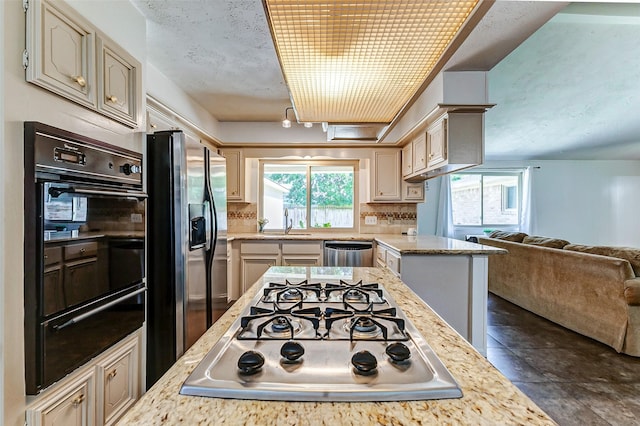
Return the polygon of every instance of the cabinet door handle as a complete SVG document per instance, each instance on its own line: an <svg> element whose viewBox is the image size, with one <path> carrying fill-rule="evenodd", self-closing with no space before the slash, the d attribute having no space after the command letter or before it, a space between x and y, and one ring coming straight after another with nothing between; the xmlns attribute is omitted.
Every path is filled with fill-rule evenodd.
<svg viewBox="0 0 640 426"><path fill-rule="evenodd" d="M85 87L86 85L86 81L84 77L80 75L78 76L73 76L72 79L81 87Z"/></svg>
<svg viewBox="0 0 640 426"><path fill-rule="evenodd" d="M85 248L82 248L78 251L82 254L84 254L86 250Z"/></svg>
<svg viewBox="0 0 640 426"><path fill-rule="evenodd" d="M119 100L118 99L116 96L112 95L111 95L106 97L107 100L113 103L115 103Z"/></svg>
<svg viewBox="0 0 640 426"><path fill-rule="evenodd" d="M72 402L73 405L77 407L79 405L84 401L85 397L85 395L84 394L80 394L79 396L75 398Z"/></svg>
<svg viewBox="0 0 640 426"><path fill-rule="evenodd" d="M117 371L118 370L114 369L107 375L107 380L111 380L117 376Z"/></svg>
<svg viewBox="0 0 640 426"><path fill-rule="evenodd" d="M154 129L157 128L157 125L152 123L151 125L150 123L150 128Z"/></svg>

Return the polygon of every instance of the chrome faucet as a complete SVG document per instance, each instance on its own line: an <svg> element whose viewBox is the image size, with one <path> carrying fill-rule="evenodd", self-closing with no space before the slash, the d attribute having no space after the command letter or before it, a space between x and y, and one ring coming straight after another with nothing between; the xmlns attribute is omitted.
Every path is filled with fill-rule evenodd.
<svg viewBox="0 0 640 426"><path fill-rule="evenodd" d="M285 208L284 213L285 222L285 226L284 233L287 234L291 231L292 227L293 219L289 219L288 216L288 208Z"/></svg>

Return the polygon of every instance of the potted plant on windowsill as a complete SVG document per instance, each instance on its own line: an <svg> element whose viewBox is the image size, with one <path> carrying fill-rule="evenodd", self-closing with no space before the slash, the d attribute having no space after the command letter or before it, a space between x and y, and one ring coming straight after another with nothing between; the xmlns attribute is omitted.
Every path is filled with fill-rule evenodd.
<svg viewBox="0 0 640 426"><path fill-rule="evenodd" d="M269 220L265 218L260 218L257 220L258 224L258 232L261 233L264 231L264 227L268 222L269 224Z"/></svg>

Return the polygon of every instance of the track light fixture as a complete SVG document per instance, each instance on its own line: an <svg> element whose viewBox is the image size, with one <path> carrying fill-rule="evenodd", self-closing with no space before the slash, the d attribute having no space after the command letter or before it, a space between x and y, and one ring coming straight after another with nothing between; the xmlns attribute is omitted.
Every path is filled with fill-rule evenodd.
<svg viewBox="0 0 640 426"><path fill-rule="evenodd" d="M293 109L292 107L287 107L285 110L285 118L282 122L282 127L286 128L290 128L291 126L291 122L288 118L288 110Z"/></svg>

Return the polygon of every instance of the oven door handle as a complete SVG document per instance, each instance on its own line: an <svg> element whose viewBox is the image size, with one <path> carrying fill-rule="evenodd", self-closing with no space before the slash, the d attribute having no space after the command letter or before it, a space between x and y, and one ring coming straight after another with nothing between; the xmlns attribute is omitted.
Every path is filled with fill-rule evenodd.
<svg viewBox="0 0 640 426"><path fill-rule="evenodd" d="M127 299L146 291L146 287L137 290L131 293L125 295L101 306L79 315L72 318L61 324L51 326L54 331L59 331L67 327L77 323L96 314L109 308Z"/></svg>
<svg viewBox="0 0 640 426"><path fill-rule="evenodd" d="M104 196L125 197L141 199L145 199L148 198L148 195L144 193L136 193L120 191L116 191L94 190L90 189L70 188L60 188L53 187L49 188L49 195L55 198L59 196L64 193L71 193L85 195L99 195Z"/></svg>

